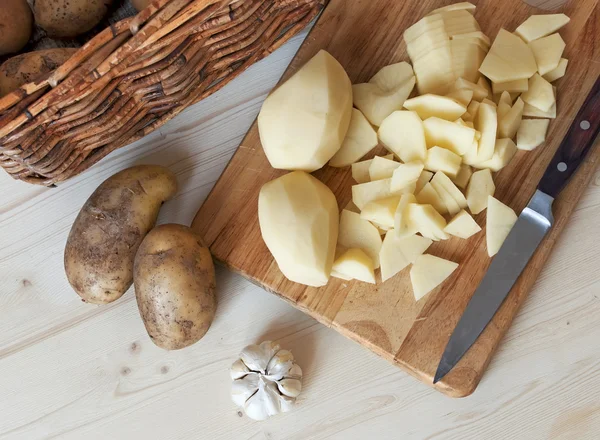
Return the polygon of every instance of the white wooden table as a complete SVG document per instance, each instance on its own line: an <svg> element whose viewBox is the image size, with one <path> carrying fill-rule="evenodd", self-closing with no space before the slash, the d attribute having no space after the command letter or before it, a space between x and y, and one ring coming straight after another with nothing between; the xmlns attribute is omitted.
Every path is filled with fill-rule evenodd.
<svg viewBox="0 0 600 440"><path fill-rule="evenodd" d="M210 331L199 343L182 351L166 352L154 346L146 334L131 290L114 304L99 307L82 303L67 282L63 268L63 250L69 229L83 203L100 183L115 172L137 163L164 164L177 174L181 188L176 198L164 205L158 223L174 222L189 224L253 120L265 96L275 84L306 34L301 35L242 75L222 91L194 107L142 141L113 153L92 169L54 189L29 186L0 173L0 439L208 439L257 439L280 440L331 439L596 439L600 437L600 257L600 172L596 175L536 285L473 396L457 401L433 391L383 360L229 271L217 268L218 312ZM305 373L304 389L296 411L259 424L245 417L230 400L229 366L245 345L269 338L292 350Z"/></svg>

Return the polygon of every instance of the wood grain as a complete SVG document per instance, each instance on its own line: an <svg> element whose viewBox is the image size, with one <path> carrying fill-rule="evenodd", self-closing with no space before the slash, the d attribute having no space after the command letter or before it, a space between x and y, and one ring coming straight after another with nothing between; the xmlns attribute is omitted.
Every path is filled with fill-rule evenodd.
<svg viewBox="0 0 600 440"><path fill-rule="evenodd" d="M453 239L431 246L429 253L461 263L459 269L439 288L418 303L414 302L407 269L386 283L374 287L364 284L333 279L323 288L310 288L285 280L261 239L257 218L257 196L261 185L285 173L271 168L263 152L255 123L249 132L194 220L193 227L204 236L218 260L322 322L393 362L424 382L430 385L444 347L466 304L485 273L490 262L484 246L485 234L479 234L468 240ZM365 81L384 65L407 59L401 35L404 29L437 6L439 2L423 1L389 2L385 0L355 2L350 6L341 0L332 0L293 61L284 78L288 77L320 49L325 48L345 67L353 83ZM496 175L496 197L519 212L527 203L571 122L600 72L600 50L597 44L598 0L569 1L560 9L571 17L571 22L561 33L567 45L565 56L570 60L567 75L558 82L558 113L550 128L546 144L531 153L519 152L508 167ZM450 396L461 397L473 392L500 341L536 279L554 244L597 165L600 155L600 149L595 147L555 205L556 223L492 322L460 363L435 387ZM493 37L502 26L512 30L536 10L517 0L503 2L480 1L475 15L484 31ZM349 169L325 167L314 174L333 190L341 207L350 199L352 181ZM484 212L475 219L482 226L486 223Z"/></svg>
<svg viewBox="0 0 600 440"><path fill-rule="evenodd" d="M88 171L53 190L26 185L0 172L0 353L0 439L121 440L356 440L370 438L385 440L482 440L533 439L596 440L600 432L600 365L598 361L600 334L600 262L597 245L600 241L600 172L590 183L535 285L490 365L476 393L466 399L452 400L412 379L406 373L231 272L217 267L218 308L213 326L200 343L179 352L164 352L153 345L145 332L131 291L111 306L100 307L82 303L69 286L61 266L68 231L82 205L98 185L110 175L135 163L165 164L177 174L181 192L162 207L158 223L178 222L188 224L227 164L259 110L261 102L279 78L305 37L304 33L256 65L215 95L192 107L147 138L112 154ZM259 424L248 420L230 400L228 367L244 345L273 338L293 351L305 373L304 389L296 410Z"/></svg>

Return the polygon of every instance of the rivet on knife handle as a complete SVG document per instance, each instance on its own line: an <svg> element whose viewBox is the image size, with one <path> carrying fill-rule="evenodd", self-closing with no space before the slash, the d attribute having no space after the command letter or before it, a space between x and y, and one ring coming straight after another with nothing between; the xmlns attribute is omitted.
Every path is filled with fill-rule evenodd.
<svg viewBox="0 0 600 440"><path fill-rule="evenodd" d="M583 160L593 145L600 128L600 78L598 78L570 128L543 176L538 187L543 192L555 198Z"/></svg>

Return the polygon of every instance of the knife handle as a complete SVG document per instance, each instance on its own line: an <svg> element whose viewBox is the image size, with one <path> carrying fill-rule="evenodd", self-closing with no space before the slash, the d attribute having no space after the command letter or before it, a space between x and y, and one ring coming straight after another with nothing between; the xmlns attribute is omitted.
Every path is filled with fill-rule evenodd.
<svg viewBox="0 0 600 440"><path fill-rule="evenodd" d="M543 176L538 186L540 190L554 198L556 198L569 179L574 173L592 147L600 129L600 77L599 77L578 113Z"/></svg>

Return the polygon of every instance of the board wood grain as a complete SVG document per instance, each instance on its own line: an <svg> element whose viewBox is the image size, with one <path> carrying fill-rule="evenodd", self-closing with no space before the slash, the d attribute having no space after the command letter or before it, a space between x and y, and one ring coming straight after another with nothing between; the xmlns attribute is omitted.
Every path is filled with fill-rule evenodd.
<svg viewBox="0 0 600 440"><path fill-rule="evenodd" d="M195 218L192 226L204 236L217 260L346 336L355 340L430 385L445 344L472 294L484 275L490 262L486 252L484 232L467 240L453 239L433 245L427 252L460 263L459 269L440 287L415 304L407 269L385 283L374 286L358 282L346 282L332 278L327 286L316 289L293 283L284 278L261 238L257 218L257 197L262 184L286 173L271 168L262 150L257 129L254 124ZM345 2L341 0L332 0L311 32L283 77L287 78L320 49L326 49L345 67L353 83L364 82L385 65L408 59L401 32L429 11L446 3L428 0L397 2L380 0ZM508 166L495 176L497 198L520 212L534 192L539 180L600 72L598 37L598 0L570 0L559 9L571 17L571 22L560 32L566 43L565 56L570 61L566 76L557 82L558 90L557 118L551 122L546 144L531 152L519 152ZM454 370L435 386L439 390L453 397L465 396L473 392L499 343L535 280L600 159L598 143L555 203L555 225L538 250L490 325ZM501 2L478 1L475 16L486 34L493 38L501 27L512 30L537 9L517 0ZM352 180L349 169L336 169L327 166L313 174L333 189L341 208L350 200ZM483 228L485 223L485 212L475 218ZM370 155L383 152L380 147Z"/></svg>

